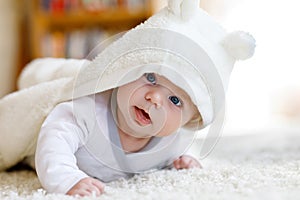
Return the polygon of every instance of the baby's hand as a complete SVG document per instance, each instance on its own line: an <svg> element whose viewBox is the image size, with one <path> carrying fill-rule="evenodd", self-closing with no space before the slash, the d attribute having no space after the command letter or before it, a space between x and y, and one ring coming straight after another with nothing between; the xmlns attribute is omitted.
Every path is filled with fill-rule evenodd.
<svg viewBox="0 0 300 200"><path fill-rule="evenodd" d="M180 157L174 161L173 160L173 165L177 170L179 169L183 169L198 168L202 168L202 167L198 161L194 158L190 156L184 155Z"/></svg>
<svg viewBox="0 0 300 200"><path fill-rule="evenodd" d="M104 189L105 185L100 181L96 179L89 177L82 179L73 186L67 193L67 195L71 195L73 196L77 195L82 196L89 196L93 195L94 192L96 196L98 196L104 192Z"/></svg>

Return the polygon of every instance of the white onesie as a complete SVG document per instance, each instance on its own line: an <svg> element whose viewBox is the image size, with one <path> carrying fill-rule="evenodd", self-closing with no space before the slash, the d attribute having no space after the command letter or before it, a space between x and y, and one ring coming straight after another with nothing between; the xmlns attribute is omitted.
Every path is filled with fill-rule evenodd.
<svg viewBox="0 0 300 200"><path fill-rule="evenodd" d="M110 104L111 91L104 92L80 98L73 101L61 103L50 113L43 124L39 135L35 158L37 174L42 185L48 192L65 193L81 179L89 176L94 177L104 182L108 182L122 177L126 178L130 177L134 174L148 171L152 169L161 169L171 164L173 160L182 155L193 139L192 134L178 132L166 137L160 138L153 137L147 146L137 153L127 153L122 150L117 128L111 113Z"/></svg>

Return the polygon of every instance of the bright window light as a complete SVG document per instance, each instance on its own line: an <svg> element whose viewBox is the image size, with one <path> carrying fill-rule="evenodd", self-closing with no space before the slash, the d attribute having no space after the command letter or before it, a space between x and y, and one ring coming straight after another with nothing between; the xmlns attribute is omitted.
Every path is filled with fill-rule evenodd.
<svg viewBox="0 0 300 200"><path fill-rule="evenodd" d="M254 57L246 61L237 62L232 74L227 99L227 114L225 128L228 132L240 131L249 132L254 130L271 129L283 124L282 121L276 121L277 103L280 99L284 100L282 92L294 87L296 93L300 91L300 25L299 21L300 17L300 2L296 0L288 0L284 1L274 0L243 0L241 1L230 1L233 5L228 7L227 13L218 19L222 25L228 29L228 31L241 30L250 32L255 38L257 42L256 51Z"/></svg>

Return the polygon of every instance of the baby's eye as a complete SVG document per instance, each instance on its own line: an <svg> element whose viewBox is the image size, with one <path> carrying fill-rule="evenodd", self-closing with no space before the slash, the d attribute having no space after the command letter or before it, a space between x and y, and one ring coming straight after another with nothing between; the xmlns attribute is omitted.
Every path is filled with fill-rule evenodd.
<svg viewBox="0 0 300 200"><path fill-rule="evenodd" d="M177 106L181 106L181 102L179 98L175 96L170 96L169 98L172 103Z"/></svg>
<svg viewBox="0 0 300 200"><path fill-rule="evenodd" d="M145 75L147 80L154 85L156 84L156 78L154 73L146 73Z"/></svg>

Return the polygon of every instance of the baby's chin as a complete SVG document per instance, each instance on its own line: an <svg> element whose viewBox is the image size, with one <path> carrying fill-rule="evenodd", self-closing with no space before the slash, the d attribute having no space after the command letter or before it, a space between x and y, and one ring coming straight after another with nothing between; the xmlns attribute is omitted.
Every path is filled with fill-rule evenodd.
<svg viewBox="0 0 300 200"><path fill-rule="evenodd" d="M127 134L133 137L138 138L148 138L155 137L158 133L158 131L155 131L151 125L147 125L149 126L131 126L131 130L125 131Z"/></svg>

